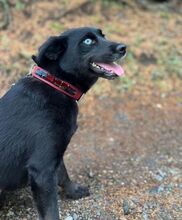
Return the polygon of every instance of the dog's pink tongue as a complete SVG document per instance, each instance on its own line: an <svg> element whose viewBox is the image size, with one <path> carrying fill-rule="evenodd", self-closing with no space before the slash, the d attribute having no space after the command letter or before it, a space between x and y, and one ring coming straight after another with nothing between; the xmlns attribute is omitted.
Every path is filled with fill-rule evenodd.
<svg viewBox="0 0 182 220"><path fill-rule="evenodd" d="M109 71L113 71L116 75L120 76L124 75L124 69L119 65L115 63L108 64L102 63L96 63L101 67L102 67L107 70Z"/></svg>

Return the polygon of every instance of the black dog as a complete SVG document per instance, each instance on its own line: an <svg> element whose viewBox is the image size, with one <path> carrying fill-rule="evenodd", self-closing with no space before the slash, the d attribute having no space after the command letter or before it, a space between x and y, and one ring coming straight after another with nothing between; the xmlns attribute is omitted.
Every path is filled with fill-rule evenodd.
<svg viewBox="0 0 182 220"><path fill-rule="evenodd" d="M80 186L69 179L63 160L63 156L72 136L77 128L77 119L78 109L77 102L83 93L86 93L93 84L97 81L98 77L113 79L123 74L123 69L114 62L125 55L126 51L126 45L108 41L99 29L85 27L85 28L72 29L59 36L50 37L40 48L37 56L33 56L33 59L37 65L30 74L19 80L0 100L0 192L8 190L13 190L27 185L31 186L33 195L38 211L40 220L58 220L59 216L57 200L57 185L62 186L68 197L75 199L90 195L87 187Z"/></svg>

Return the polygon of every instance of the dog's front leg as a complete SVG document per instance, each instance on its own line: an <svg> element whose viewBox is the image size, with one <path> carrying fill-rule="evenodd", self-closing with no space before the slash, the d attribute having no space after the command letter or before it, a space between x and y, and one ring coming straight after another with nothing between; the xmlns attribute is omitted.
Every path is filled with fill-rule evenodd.
<svg viewBox="0 0 182 220"><path fill-rule="evenodd" d="M58 169L58 185L62 187L63 187L64 190L67 197L73 199L79 199L90 195L89 190L89 188L85 186L80 186L80 185L76 183L71 181L67 172L63 159L62 158L60 165Z"/></svg>
<svg viewBox="0 0 182 220"><path fill-rule="evenodd" d="M35 203L37 207L39 216L39 220L59 220L59 214L57 200L57 179L55 173L55 171L50 169L41 170L41 172L38 171L35 167L31 167L29 170L30 182L31 187Z"/></svg>

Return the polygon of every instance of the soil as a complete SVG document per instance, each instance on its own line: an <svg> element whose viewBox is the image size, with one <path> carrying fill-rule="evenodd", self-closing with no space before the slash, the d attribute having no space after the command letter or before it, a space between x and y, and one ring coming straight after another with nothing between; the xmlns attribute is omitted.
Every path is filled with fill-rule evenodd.
<svg viewBox="0 0 182 220"><path fill-rule="evenodd" d="M32 63L31 55L36 53L38 47L48 36L57 34L69 28L83 26L97 26L102 28L107 37L117 41L122 41L128 45L128 54L123 64L127 75L123 78L115 81L108 81L101 79L80 102L79 127L78 131L72 140L65 156L65 161L72 179L90 186L91 196L86 198L75 201L67 200L60 190L60 210L61 220L174 220L182 220L182 97L182 43L181 32L182 26L181 5L180 1L169 1L165 3L160 3L149 1L94 1L65 1L61 0L53 1L11 1L9 3L9 15L10 21L8 27L0 32L0 95L3 95L14 82L23 75L27 74ZM34 220L37 216L33 203L30 189L26 188L15 192L9 192L0 213L0 220ZM4 18L0 10L0 17Z"/></svg>

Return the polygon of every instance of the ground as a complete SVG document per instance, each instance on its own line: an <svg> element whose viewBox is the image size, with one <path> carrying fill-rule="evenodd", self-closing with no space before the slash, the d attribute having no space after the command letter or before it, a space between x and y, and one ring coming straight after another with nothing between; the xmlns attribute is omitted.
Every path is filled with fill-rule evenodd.
<svg viewBox="0 0 182 220"><path fill-rule="evenodd" d="M181 31L182 27L181 4L177 0L162 4L143 1L117 1L85 1L77 0L73 2L60 0L52 2L46 1L10 1L10 23L8 27L0 32L0 79L0 94L3 95L10 85L23 75L27 73L32 63L30 56L36 53L37 48L48 36L57 34L68 28L82 26L97 26L101 28L108 38L126 43L128 47L128 54L126 60L123 64L126 74L124 78L114 81L100 80L80 102L79 127L78 131L70 143L65 159L71 177L79 182L90 186L91 196L77 201L67 200L61 192L59 201L61 220L170 220L182 220L182 214L182 128L182 44ZM5 205L0 211L0 220L36 220L36 212L32 200L30 188L8 193Z"/></svg>

